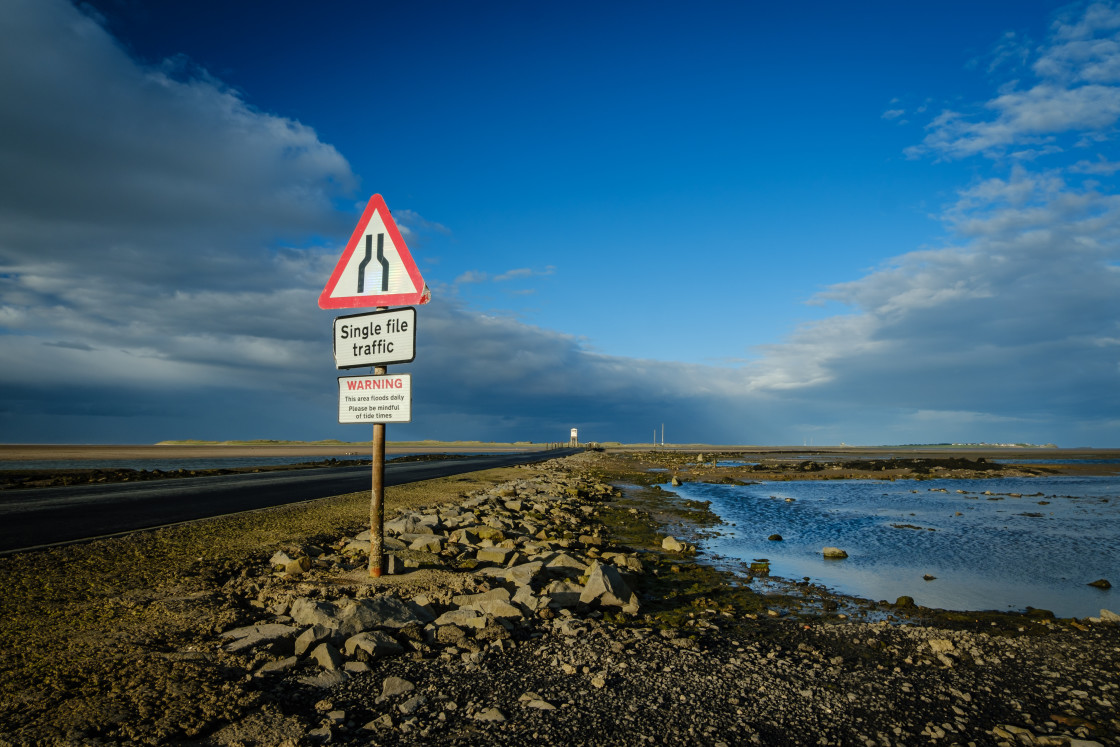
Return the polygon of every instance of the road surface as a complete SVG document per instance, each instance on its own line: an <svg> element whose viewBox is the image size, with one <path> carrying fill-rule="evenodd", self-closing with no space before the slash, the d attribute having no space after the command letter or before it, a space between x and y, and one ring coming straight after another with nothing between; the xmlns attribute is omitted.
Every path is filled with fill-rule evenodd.
<svg viewBox="0 0 1120 747"><path fill-rule="evenodd" d="M237 512L368 490L372 479L370 466L303 469L155 480L138 483L118 483L0 491L0 554L76 541ZM494 468L542 461L575 453L579 449L558 449L549 451L473 456L455 459L385 464L385 486L389 486Z"/></svg>

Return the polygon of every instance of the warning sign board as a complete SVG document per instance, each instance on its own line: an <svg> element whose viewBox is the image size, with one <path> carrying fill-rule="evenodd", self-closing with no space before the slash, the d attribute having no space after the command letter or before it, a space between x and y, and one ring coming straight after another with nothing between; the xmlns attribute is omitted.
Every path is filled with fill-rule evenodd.
<svg viewBox="0 0 1120 747"><path fill-rule="evenodd" d="M338 377L339 393L339 423L411 423L411 376L406 374Z"/></svg>
<svg viewBox="0 0 1120 747"><path fill-rule="evenodd" d="M333 272L319 297L318 305L323 309L354 308L423 304L430 300L430 294L401 234L380 194L375 194L370 199Z"/></svg>

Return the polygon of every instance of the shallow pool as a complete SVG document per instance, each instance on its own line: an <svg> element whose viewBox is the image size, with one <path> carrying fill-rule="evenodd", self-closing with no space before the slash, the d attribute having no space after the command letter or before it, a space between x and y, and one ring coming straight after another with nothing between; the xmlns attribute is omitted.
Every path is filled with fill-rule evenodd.
<svg viewBox="0 0 1120 747"><path fill-rule="evenodd" d="M1110 476L907 481L854 480L769 482L740 486L687 483L679 487L663 486L686 498L711 501L711 509L727 523L720 536L704 539L703 549L710 554L738 561L769 558L773 575L796 579L805 577L845 594L893 602L898 596L909 595L920 605L961 610L975 609L1020 610L1028 606L1049 609L1059 616L1096 616L1102 608L1120 610L1120 592L1087 586L1102 577L1120 586L1120 478ZM824 546L839 546L849 554L846 560L825 560L820 553ZM783 541L768 541L771 534L781 534Z"/></svg>

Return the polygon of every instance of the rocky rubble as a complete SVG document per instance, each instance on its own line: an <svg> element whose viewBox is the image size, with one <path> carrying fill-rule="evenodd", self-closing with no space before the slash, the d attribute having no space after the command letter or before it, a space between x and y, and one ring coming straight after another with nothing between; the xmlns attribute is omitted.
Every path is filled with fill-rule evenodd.
<svg viewBox="0 0 1120 747"><path fill-rule="evenodd" d="M647 603L633 589L654 563L647 550L616 546L595 517L618 490L572 470L570 464L555 464L536 479L512 481L449 506L401 513L386 523L386 542L399 574L374 581L364 577L369 535L343 538L330 548L291 548L272 557L275 584L265 586L256 604L269 614L220 634L223 651L244 657L246 670L303 729L288 744L477 744L603 744L1038 744L1073 745L1120 744L1115 707L1120 679L1120 628L1105 622L1093 625L1091 655L1076 630L1065 628L1041 639L906 625L836 623L793 619L775 611L761 621L712 604L699 604L676 625L642 612ZM664 536L659 547L682 558L697 551L696 545ZM219 731L213 743L228 743Z"/></svg>
<svg viewBox="0 0 1120 747"><path fill-rule="evenodd" d="M388 568L400 575L431 567L458 569L461 594L450 588L436 588L404 598L377 589L376 582L360 577L369 551L369 531L337 541L332 553L315 546L278 550L269 561L278 579L301 582L294 590L273 586L255 603L270 613L251 625L237 627L220 634L224 651L248 655L267 653L254 676L288 675L305 685L328 688L346 681L350 675L368 672L373 663L409 652L423 656L456 656L475 662L484 651L514 638L529 639L550 620L563 631L577 630L580 616L608 614L619 620L639 614L640 604L626 577L644 572L640 553L611 545L602 535L602 526L591 520L598 505L619 493L615 487L571 475L557 464L541 478L513 481L481 494L468 496L462 504L402 513L385 522L383 546L389 549ZM349 584L336 579L330 586L312 583L309 572L342 573L359 568ZM695 551L694 546L678 543L682 551Z"/></svg>

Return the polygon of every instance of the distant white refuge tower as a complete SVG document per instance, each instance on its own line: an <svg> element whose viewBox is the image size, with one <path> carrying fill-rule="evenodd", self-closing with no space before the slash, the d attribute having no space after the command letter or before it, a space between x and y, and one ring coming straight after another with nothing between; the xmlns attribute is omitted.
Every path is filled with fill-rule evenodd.
<svg viewBox="0 0 1120 747"><path fill-rule="evenodd" d="M572 428L570 433L570 437L569 446L574 447L578 446L578 428Z"/></svg>

